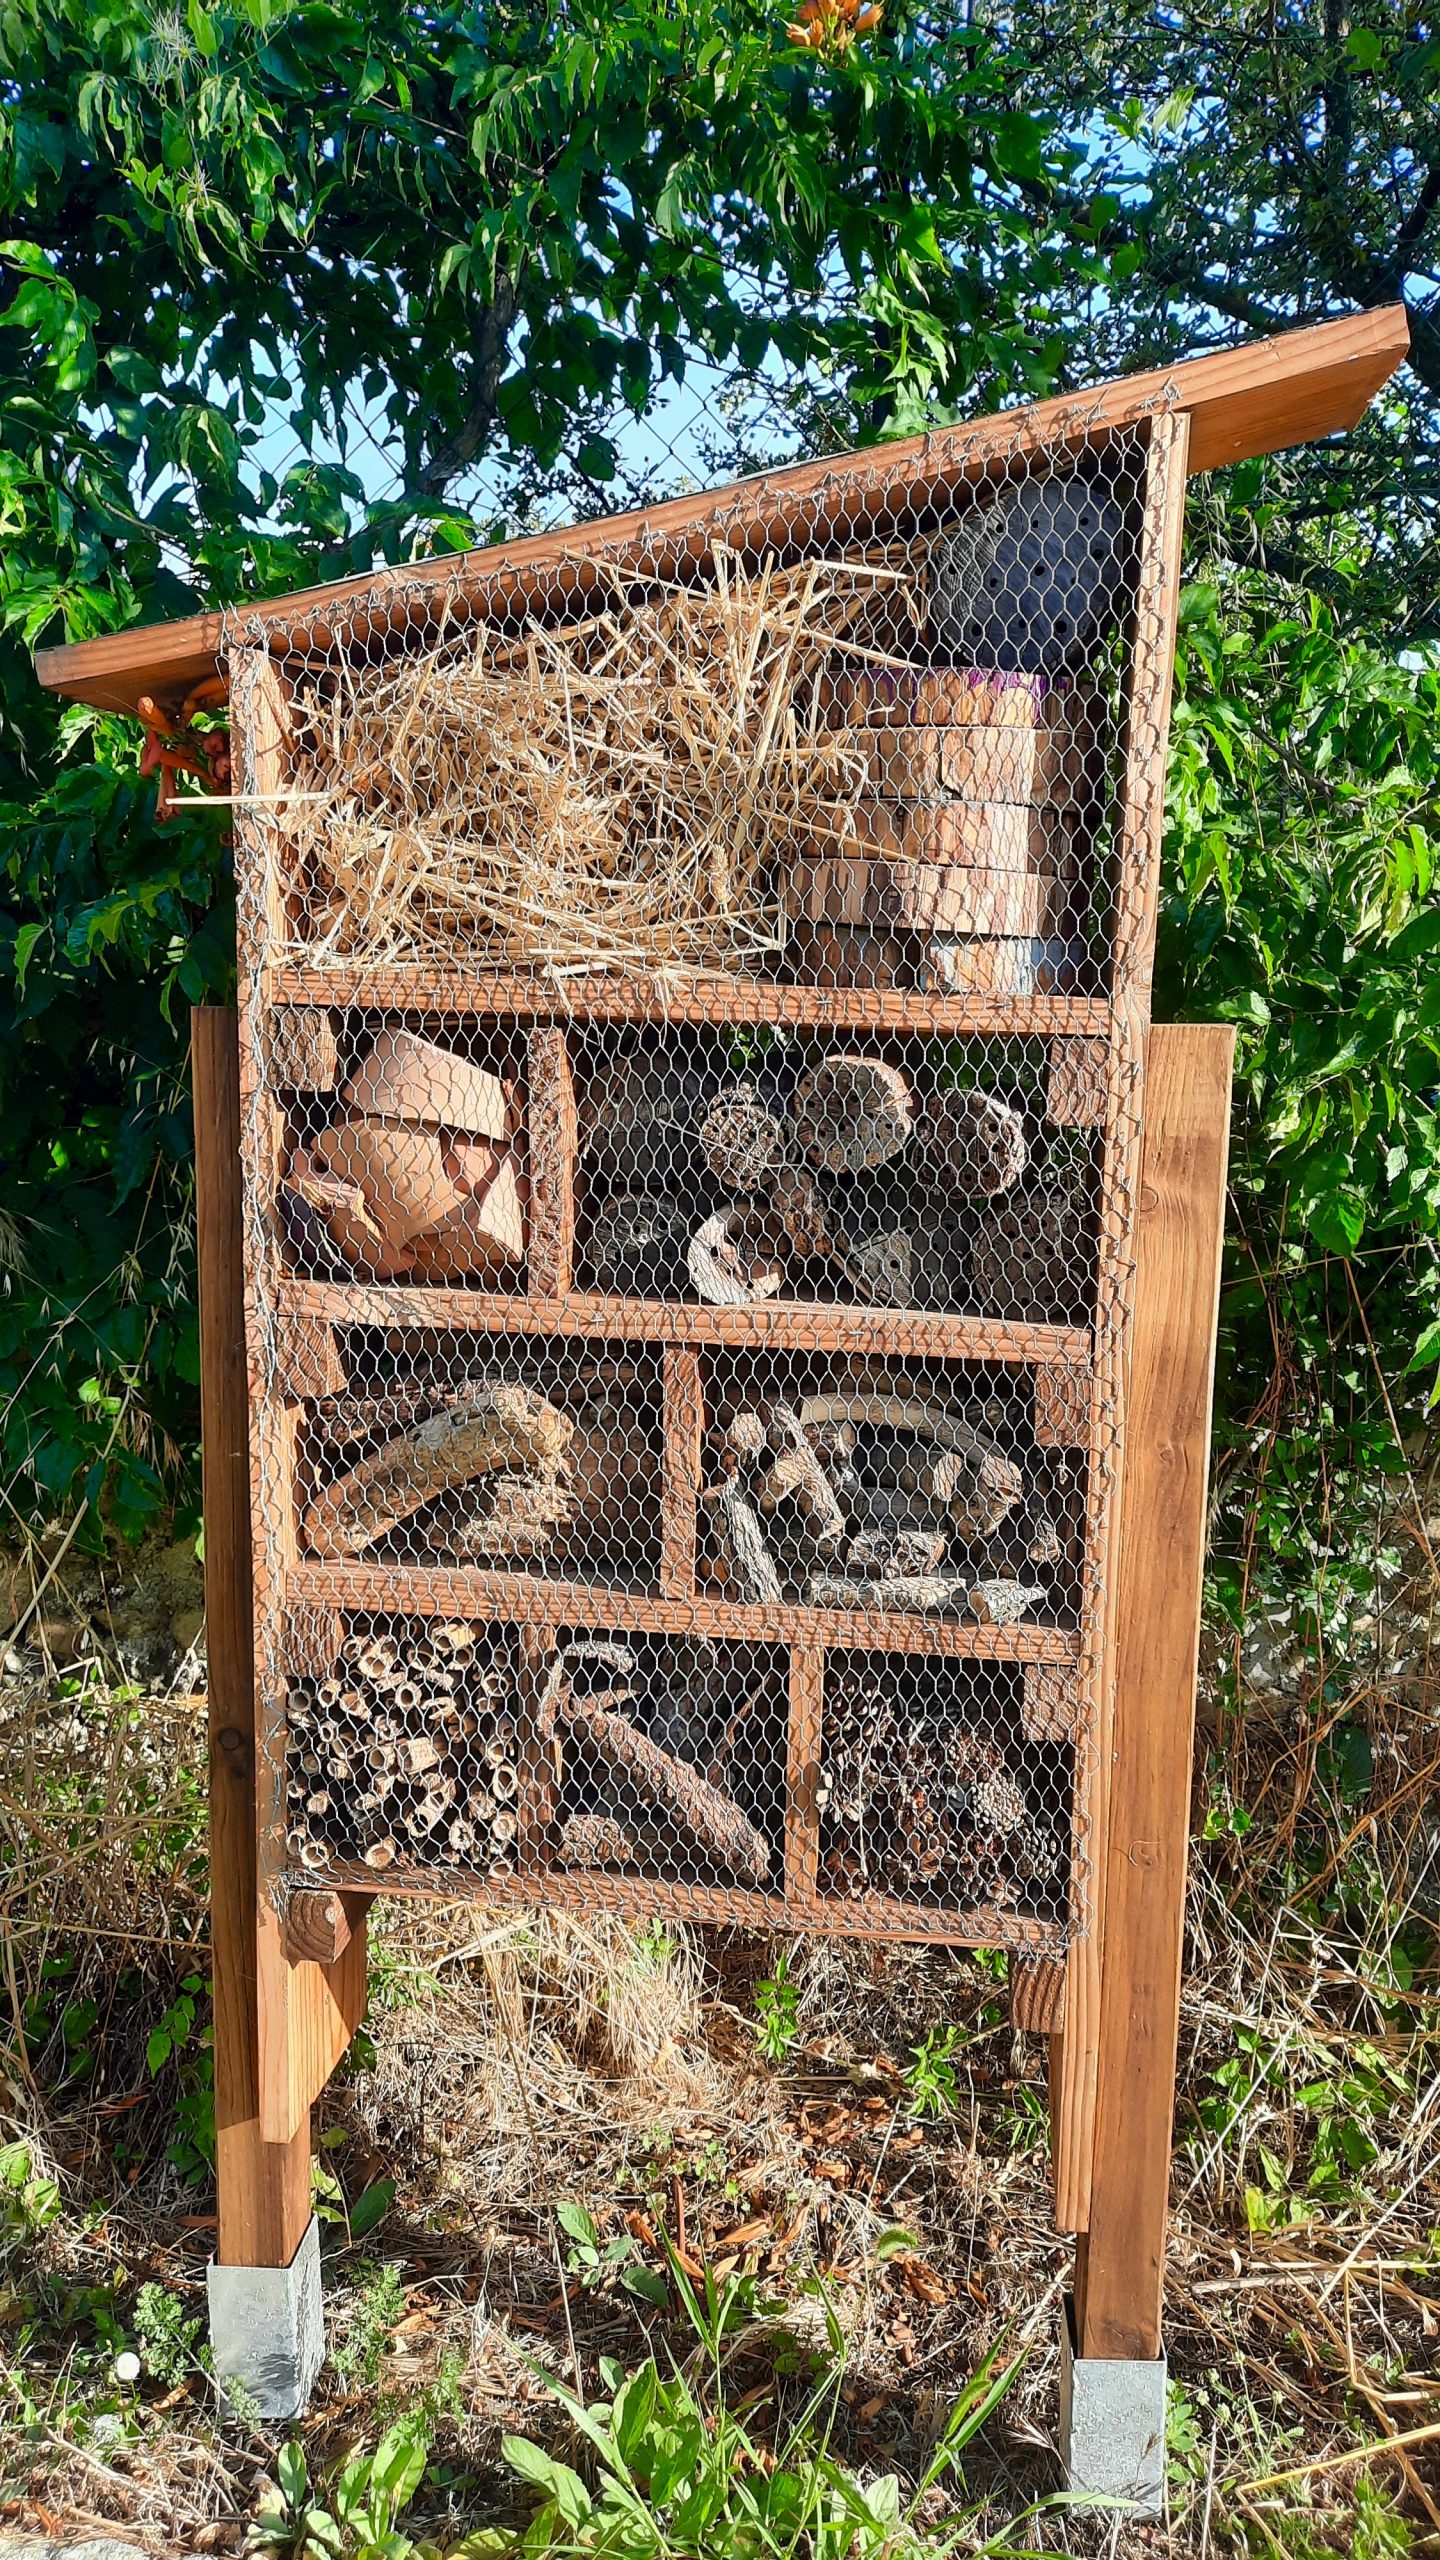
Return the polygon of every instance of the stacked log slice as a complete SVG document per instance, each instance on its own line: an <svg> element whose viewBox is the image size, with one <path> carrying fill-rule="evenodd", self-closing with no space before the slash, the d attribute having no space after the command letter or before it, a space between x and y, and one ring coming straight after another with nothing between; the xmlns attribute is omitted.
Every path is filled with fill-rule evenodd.
<svg viewBox="0 0 1440 2560"><path fill-rule="evenodd" d="M1078 965L1077 921L1083 910L1083 859L1097 786L1097 723L1090 697L1072 684L978 669L888 666L857 670L832 679L824 704L833 724L850 724L863 788L852 806L837 805L830 830L794 868L786 892L803 964L812 975L823 965L834 983L858 983L864 967L859 949L846 961L846 937L863 938L876 984L908 974L944 993L1024 994L1062 986Z"/></svg>

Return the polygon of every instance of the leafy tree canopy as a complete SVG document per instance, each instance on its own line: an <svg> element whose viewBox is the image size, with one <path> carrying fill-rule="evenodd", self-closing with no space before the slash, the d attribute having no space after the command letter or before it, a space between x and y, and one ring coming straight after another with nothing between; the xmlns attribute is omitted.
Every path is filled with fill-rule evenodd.
<svg viewBox="0 0 1440 2560"><path fill-rule="evenodd" d="M1232 528L1237 556L1285 577L1314 578L1347 609L1414 640L1440 636L1440 23L1411 0L1279 0L1261 9L1247 0L1115 0L1101 11L1073 0L1044 0L1043 7L998 7L993 22L1016 64L1016 96L1077 141L1075 168L1042 202L1057 236L1101 260L1100 289L1065 301L1072 342L1085 377L1399 301L1407 305L1412 339L1410 367L1352 439L1278 460L1247 485L1245 519ZM1325 555L1338 536L1347 556L1340 564Z"/></svg>

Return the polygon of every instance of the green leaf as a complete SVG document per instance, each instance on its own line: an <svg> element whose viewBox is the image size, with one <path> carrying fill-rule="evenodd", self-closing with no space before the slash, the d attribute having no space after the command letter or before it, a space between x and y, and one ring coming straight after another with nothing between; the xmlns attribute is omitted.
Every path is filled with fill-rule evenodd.
<svg viewBox="0 0 1440 2560"><path fill-rule="evenodd" d="M582 2524L592 2511L592 2502L583 2480L566 2465L549 2456L542 2448L522 2437L504 2436L501 2443L502 2456L516 2475L552 2500L562 2520L573 2529Z"/></svg>
<svg viewBox="0 0 1440 2560"><path fill-rule="evenodd" d="M383 2221L393 2205L397 2191L394 2179L383 2178L368 2185L349 2209L348 2218L349 2234L352 2242L363 2239Z"/></svg>
<svg viewBox="0 0 1440 2560"><path fill-rule="evenodd" d="M555 2206L556 2220L568 2237L593 2249L598 2249L600 2238L599 2227L590 2213L578 2201L562 2200Z"/></svg>
<svg viewBox="0 0 1440 2560"><path fill-rule="evenodd" d="M30 962L37 947L50 931L48 925L43 921L29 923L21 927L16 935L14 965L16 995L23 1001L26 978Z"/></svg>

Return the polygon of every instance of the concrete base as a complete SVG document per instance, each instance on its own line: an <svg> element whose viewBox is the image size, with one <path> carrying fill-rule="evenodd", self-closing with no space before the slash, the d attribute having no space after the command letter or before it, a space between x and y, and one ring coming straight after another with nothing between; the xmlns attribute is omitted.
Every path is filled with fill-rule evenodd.
<svg viewBox="0 0 1440 2560"><path fill-rule="evenodd" d="M1164 2358L1153 2361L1081 2358L1076 2354L1072 2310L1067 2303L1062 2343L1060 2385L1060 2450L1070 2490L1124 2502L1144 2516L1159 2517L1163 2512L1165 2481L1167 2363Z"/></svg>
<svg viewBox="0 0 1440 2560"><path fill-rule="evenodd" d="M325 2355L318 2221L312 2218L293 2260L286 2268L252 2268L209 2263L207 2277L211 2345L219 2394L238 2415L254 2414L265 2420L291 2419L304 2413Z"/></svg>

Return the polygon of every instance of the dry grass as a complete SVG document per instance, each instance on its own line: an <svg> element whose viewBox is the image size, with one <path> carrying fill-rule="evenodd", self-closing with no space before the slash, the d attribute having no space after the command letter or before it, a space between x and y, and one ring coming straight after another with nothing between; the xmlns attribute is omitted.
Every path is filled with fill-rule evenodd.
<svg viewBox="0 0 1440 2560"><path fill-rule="evenodd" d="M514 634L491 624L404 660L338 660L332 677L298 686L292 820L300 863L312 891L312 957L453 959L479 942L501 960L572 972L624 968L660 975L762 962L784 939L779 884L786 859L829 828L864 776L852 746L818 721L816 677L840 646L869 659L886 652L865 630L880 598L892 620L922 612L905 571L880 559L752 563L717 544L707 581L653 586L640 601L617 584L614 602L582 619Z"/></svg>

